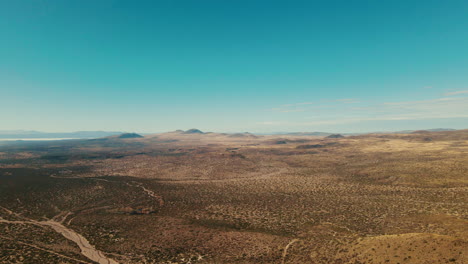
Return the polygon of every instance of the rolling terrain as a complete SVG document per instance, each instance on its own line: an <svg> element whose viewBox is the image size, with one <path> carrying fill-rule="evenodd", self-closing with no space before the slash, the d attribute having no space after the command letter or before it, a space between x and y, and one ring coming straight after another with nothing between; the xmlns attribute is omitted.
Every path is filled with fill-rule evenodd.
<svg viewBox="0 0 468 264"><path fill-rule="evenodd" d="M145 136L130 134L89 140L74 140L47 142L11 142L0 145L0 263L336 263L468 263L468 130L444 131L414 131L396 134L336 135L310 135L297 133L288 135L267 135L208 133L193 129Z"/></svg>

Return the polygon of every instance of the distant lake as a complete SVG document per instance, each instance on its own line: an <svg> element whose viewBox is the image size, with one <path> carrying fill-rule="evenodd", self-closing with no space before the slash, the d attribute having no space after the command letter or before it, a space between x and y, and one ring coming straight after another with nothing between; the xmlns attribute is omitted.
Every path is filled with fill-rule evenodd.
<svg viewBox="0 0 468 264"><path fill-rule="evenodd" d="M63 140L67 140L78 139L76 138L0 138L0 141L48 141Z"/></svg>

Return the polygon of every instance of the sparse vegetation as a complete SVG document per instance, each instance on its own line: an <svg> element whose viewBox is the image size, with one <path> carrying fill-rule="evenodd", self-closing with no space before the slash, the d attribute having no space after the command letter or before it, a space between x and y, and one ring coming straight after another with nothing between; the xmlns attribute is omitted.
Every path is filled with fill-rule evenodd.
<svg viewBox="0 0 468 264"><path fill-rule="evenodd" d="M75 245L49 228L8 223L24 217L38 221L55 219L87 238L92 245L120 263L467 263L468 241L468 130L401 134L376 134L338 138L283 136L232 136L228 135L174 132L130 140L104 140L68 141L60 143L13 143L2 146L0 150L0 217L6 221L0 223L0 263L91 263Z"/></svg>

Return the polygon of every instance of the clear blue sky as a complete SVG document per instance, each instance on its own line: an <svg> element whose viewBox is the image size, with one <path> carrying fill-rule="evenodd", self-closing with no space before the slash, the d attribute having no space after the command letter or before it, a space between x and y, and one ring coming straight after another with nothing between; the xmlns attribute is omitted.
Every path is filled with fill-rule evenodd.
<svg viewBox="0 0 468 264"><path fill-rule="evenodd" d="M396 0L289 1L259 0L128 1L94 0L67 1L63 0L0 0L0 130L22 129L48 131L101 130L118 131L159 132L196 127L203 130L224 132L247 131L255 132L302 131L362 132L368 131L435 128L439 127L468 128L468 1Z"/></svg>

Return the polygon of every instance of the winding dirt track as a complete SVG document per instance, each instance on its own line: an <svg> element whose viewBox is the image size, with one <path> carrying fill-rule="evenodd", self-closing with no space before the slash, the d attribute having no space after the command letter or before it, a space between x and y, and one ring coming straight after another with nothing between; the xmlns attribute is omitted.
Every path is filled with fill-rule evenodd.
<svg viewBox="0 0 468 264"><path fill-rule="evenodd" d="M88 240L78 233L64 226L60 223L55 221L50 220L46 221L39 222L41 225L48 226L55 230L57 232L61 234L66 238L76 243L80 248L83 255L89 259L99 263L100 264L119 264L114 260L105 256L104 253L96 249L90 244Z"/></svg>
<svg viewBox="0 0 468 264"><path fill-rule="evenodd" d="M104 253L91 245L87 239L78 233L68 228L62 224L65 219L72 213L69 212L64 215L60 214L51 220L43 221L38 221L24 217L6 208L0 206L1 209L5 210L8 214L13 215L20 218L25 220L14 221L6 220L0 217L0 223L19 224L28 224L45 227L46 226L51 228L58 233L59 233L67 239L77 244L81 250L82 255L83 255L89 259L96 262L100 264L119 264L118 262L110 258L106 257ZM144 187L141 183L135 182L126 183L128 186L141 188L148 196L155 198L158 200L161 206L164 204L163 198L152 191ZM90 178L96 180L100 180L110 182L114 182L104 179ZM50 176L57 179L62 177ZM56 219L62 218L61 222L54 219Z"/></svg>
<svg viewBox="0 0 468 264"><path fill-rule="evenodd" d="M78 233L67 227L62 224L65 219L71 214L70 212L64 215L60 214L51 220L43 221L37 221L32 219L26 218L4 207L0 207L1 209L5 210L8 214L13 215L20 218L25 220L15 221L6 220L0 217L0 223L17 224L26 224L40 226L44 227L45 226L49 227L69 240L75 242L81 250L81 254L91 260L96 262L100 264L119 264L118 262L110 258L106 257L102 251L98 250L91 245L87 239ZM161 206L165 204L163 198L152 191L144 187L143 184L136 182L127 183L128 186L140 188L149 196L157 199ZM109 182L114 182L105 179L91 178L91 179L104 181ZM57 178L61 177L52 176L50 177ZM61 221L55 221L61 218Z"/></svg>
<svg viewBox="0 0 468 264"><path fill-rule="evenodd" d="M292 244L300 240L298 239L294 239L292 240L285 246L282 256L282 262L280 263L284 264L285 262L286 257L287 253L287 251Z"/></svg>
<svg viewBox="0 0 468 264"><path fill-rule="evenodd" d="M88 240L78 233L66 227L61 223L53 220L43 221L36 221L31 219L27 219L21 216L25 220L17 221L13 221L7 220L0 218L0 223L19 224L30 224L43 227L46 226L51 228L58 233L62 235L67 239L74 242L78 245L81 250L81 253L87 258L100 264L119 264L118 262L112 259L105 256L104 253L98 250L91 245ZM17 216L19 215L9 210L5 210L10 213Z"/></svg>
<svg viewBox="0 0 468 264"><path fill-rule="evenodd" d="M154 191L150 190L145 187L140 183L132 181L133 184L127 183L125 183L129 186L134 187L138 187L142 189L147 195L158 200L159 201L159 205L162 206L164 205L164 201L162 197L162 196L157 195Z"/></svg>

